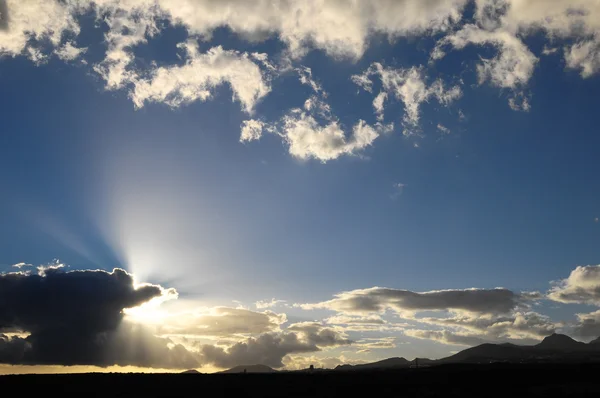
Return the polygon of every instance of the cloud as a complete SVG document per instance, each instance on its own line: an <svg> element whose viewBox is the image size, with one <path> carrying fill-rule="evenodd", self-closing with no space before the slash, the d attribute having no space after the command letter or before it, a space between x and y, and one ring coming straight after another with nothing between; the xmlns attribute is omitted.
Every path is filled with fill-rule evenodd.
<svg viewBox="0 0 600 398"><path fill-rule="evenodd" d="M6 0L5 7L6 15L1 16L3 26L0 30L0 55L16 56L23 55L36 62L44 58L41 48L44 41L48 41L50 45L58 47L66 33L77 35L80 30L74 14L74 9L64 2L41 0L22 1L18 0Z"/></svg>
<svg viewBox="0 0 600 398"><path fill-rule="evenodd" d="M20 269L27 267L32 267L33 265L28 263L22 262L14 264L13 263L12 267Z"/></svg>
<svg viewBox="0 0 600 398"><path fill-rule="evenodd" d="M420 322L438 326L450 327L471 333L476 334L486 341L527 340L539 340L555 332L559 324L552 322L549 317L530 311L526 312L522 311L516 311L508 315L501 316L486 314L481 315L465 314L459 314L450 318L436 318L432 317L416 319Z"/></svg>
<svg viewBox="0 0 600 398"><path fill-rule="evenodd" d="M325 322L329 324L343 324L347 325L350 324L373 325L382 325L386 323L379 315L359 316L337 315L325 319Z"/></svg>
<svg viewBox="0 0 600 398"><path fill-rule="evenodd" d="M314 355L288 355L282 359L286 370L299 370L308 369L312 364L315 369L333 369L339 365L351 363L357 363L343 355L334 357L318 357Z"/></svg>
<svg viewBox="0 0 600 398"><path fill-rule="evenodd" d="M404 134L408 136L413 134L419 130L420 112L421 105L427 102L432 98L436 98L441 105L447 106L462 95L460 87L456 86L446 89L440 79L435 80L431 85L427 85L422 67L402 68L398 69L388 68L377 62L371 65L363 74L352 76L352 81L370 92L372 85L371 76L379 76L383 91L378 94L373 101L373 105L378 121L384 121L384 103L388 96L393 96L404 104L405 113L403 118Z"/></svg>
<svg viewBox="0 0 600 398"><path fill-rule="evenodd" d="M580 69L581 76L585 78L589 77L596 73L600 70L600 39L596 39L592 41L578 42L565 51L565 56L566 64L569 68Z"/></svg>
<svg viewBox="0 0 600 398"><path fill-rule="evenodd" d="M218 367L227 368L239 365L262 364L276 368L284 367L283 359L289 354L296 353L304 353L320 351L324 347L330 347L351 344L351 340L347 339L342 333L315 323L301 323L290 325L287 332L277 333L267 333L238 342L226 348L212 345L205 345L200 348L200 353L204 361L213 364Z"/></svg>
<svg viewBox="0 0 600 398"><path fill-rule="evenodd" d="M569 277L558 282L553 286L548 294L548 298L555 301L565 303L580 303L585 304L600 305L600 265L578 266L570 273Z"/></svg>
<svg viewBox="0 0 600 398"><path fill-rule="evenodd" d="M474 346L485 343L487 341L477 336L473 335L456 333L448 330L439 331L427 330L409 329L404 332L406 336L421 339L431 340L445 344L452 345Z"/></svg>
<svg viewBox="0 0 600 398"><path fill-rule="evenodd" d="M73 61L80 57L84 53L87 51L87 48L79 48L74 46L72 42L66 42L63 46L56 50L55 49L55 53L61 60L66 61Z"/></svg>
<svg viewBox="0 0 600 398"><path fill-rule="evenodd" d="M180 66L161 67L153 70L150 79L131 79L134 86L131 97L136 107L141 108L145 102L160 102L175 107L198 100L204 101L211 97L215 88L225 83L229 83L234 95L234 99L240 102L244 111L251 114L256 103L270 91L270 86L263 77L260 68L250 59L248 54L235 51L225 50L220 46L212 48L205 53L200 53L196 43L189 41L178 46L186 50L187 58L185 64Z"/></svg>
<svg viewBox="0 0 600 398"><path fill-rule="evenodd" d="M600 310L589 313L582 313L576 314L577 318L577 322L574 326L574 334L585 339L597 339L600 335Z"/></svg>
<svg viewBox="0 0 600 398"><path fill-rule="evenodd" d="M583 78L596 74L600 68L600 8L595 2L587 0L555 0L550 2L542 0L523 1L511 0L504 9L494 15L504 30L515 33L529 34L541 31L546 33L551 40L568 39L564 49L564 55L567 67L579 70ZM491 0L479 0L480 7L490 4Z"/></svg>
<svg viewBox="0 0 600 398"><path fill-rule="evenodd" d="M229 336L249 334L257 334L280 331L280 326L287 321L286 314L278 314L270 311L258 312L240 308L217 307L206 310L180 313L174 313L165 318L160 320L156 330L156 334L169 336L176 335L187 335L192 337L215 338L220 338Z"/></svg>
<svg viewBox="0 0 600 398"><path fill-rule="evenodd" d="M379 135L377 131L363 120L359 120L353 127L351 136L347 137L337 121L332 121L322 125L311 115L301 110L294 110L283 118L280 135L289 147L290 154L299 159L306 160L312 158L319 160L324 163L330 160L334 160L343 155L357 155L362 150L371 145Z"/></svg>
<svg viewBox="0 0 600 398"><path fill-rule="evenodd" d="M356 342L353 346L360 349L358 352L368 352L374 349L391 349L396 347L396 337L382 337L380 338L364 338Z"/></svg>
<svg viewBox="0 0 600 398"><path fill-rule="evenodd" d="M394 191L391 195L391 199L394 200L395 200L400 197L403 193L404 189L406 186L406 184L402 183L394 183L393 186Z"/></svg>
<svg viewBox="0 0 600 398"><path fill-rule="evenodd" d="M240 142L247 142L260 139L262 135L263 129L265 127L265 123L260 120L251 119L243 121L241 127Z"/></svg>
<svg viewBox="0 0 600 398"><path fill-rule="evenodd" d="M300 66L302 67L296 68L296 71L299 75L299 79L302 84L310 86L314 92L318 94L321 93L325 94L321 86L318 82L313 79L312 72L311 68L304 66Z"/></svg>
<svg viewBox="0 0 600 398"><path fill-rule="evenodd" d="M167 0L160 0L160 8L173 20L187 27L190 33L208 37L217 28L225 26L244 37L254 40L259 40L276 35L286 46L291 56L295 58L301 57L312 48L321 49L330 56L357 59L361 57L367 46L370 33L382 33L392 38L420 33L436 32L446 30L461 18L461 11L467 0L434 0L424 3L407 0L394 1L386 0L379 0L371 2L359 2L344 0L334 2L321 0L313 2L265 1L259 0L240 2L230 0L217 2L184 0L177 5Z"/></svg>
<svg viewBox="0 0 600 398"><path fill-rule="evenodd" d="M286 303L286 300L277 300L273 298L269 301L257 301L254 306L258 309L264 309L274 307L280 304L282 304Z"/></svg>
<svg viewBox="0 0 600 398"><path fill-rule="evenodd" d="M27 337L0 335L0 362L18 364L100 365L129 365L165 367L186 367L198 364L196 357L178 345L168 346L169 341L155 337L147 330L141 327L122 322L124 309L134 307L158 297L175 294L174 289L165 289L155 285L134 285L132 276L122 269L115 269L111 272L101 271L64 271L58 266L43 267L37 275L23 272L0 274L0 330L11 329L29 333Z"/></svg>
<svg viewBox="0 0 600 398"><path fill-rule="evenodd" d="M476 313L484 313L497 314L508 313L522 304L524 298L518 294L504 288L487 289L442 290L418 293L406 290L377 287L365 289L360 289L339 293L332 300L313 304L303 304L297 305L304 309L328 309L343 313L358 314L383 313L387 308L401 313L435 310L458 310Z"/></svg>
<svg viewBox="0 0 600 398"><path fill-rule="evenodd" d="M439 123L437 124L437 128L442 134L446 135L451 133L451 130L443 125Z"/></svg>
<svg viewBox="0 0 600 398"><path fill-rule="evenodd" d="M462 49L469 45L491 45L496 47L499 52L495 58L480 58L481 62L477 66L479 84L489 81L491 85L501 88L511 89L518 96L530 80L538 59L516 35L503 30L488 31L474 24L467 24L458 31L445 37L439 41L432 55L432 59L440 59L444 54L442 48L447 45L457 49ZM512 97L511 108L516 109L518 106L515 97Z"/></svg>

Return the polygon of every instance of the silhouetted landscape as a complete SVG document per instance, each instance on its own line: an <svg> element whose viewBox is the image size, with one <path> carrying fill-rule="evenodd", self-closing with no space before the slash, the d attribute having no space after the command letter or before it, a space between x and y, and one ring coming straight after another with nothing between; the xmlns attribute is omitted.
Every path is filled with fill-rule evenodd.
<svg viewBox="0 0 600 398"><path fill-rule="evenodd" d="M436 360L421 358L410 361L404 358L390 358L371 363L338 366L334 369L307 369L291 371L279 371L265 365L242 365L214 374L206 374L193 369L177 374L101 373L50 375L11 375L1 377L0 384L7 390L30 394L52 391L60 395L81 394L88 396L187 396L191 393L214 396L258 396L262 397L345 396L358 393L370 396L495 396L589 396L600 393L600 384L595 380L600 369L600 339L587 343L578 342L565 335L553 334L536 345L524 346L509 344L484 344L464 350L452 356Z"/></svg>

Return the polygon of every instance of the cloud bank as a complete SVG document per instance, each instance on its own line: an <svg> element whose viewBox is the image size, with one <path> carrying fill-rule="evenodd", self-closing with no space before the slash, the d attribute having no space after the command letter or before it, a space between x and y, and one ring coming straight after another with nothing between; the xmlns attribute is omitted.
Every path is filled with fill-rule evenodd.
<svg viewBox="0 0 600 398"><path fill-rule="evenodd" d="M345 156L359 156L384 132L394 131L393 120L400 120L406 136L422 135L420 123L421 107L433 99L445 107L458 100L464 91L460 84L446 82L433 75L448 53L473 48L479 53L494 49L496 55L478 55L475 71L479 84L489 84L508 93L508 105L515 110L530 111L534 101L528 85L539 62L550 62L559 55L567 67L587 79L600 71L600 7L596 0L433 0L418 2L410 0L377 0L369 2L346 0L308 2L284 0L217 1L207 0L98 0L91 2L80 0L6 0L0 21L0 55L12 57L23 56L40 65L55 57L65 62L80 61L86 65L90 45L82 42L80 17L92 14L96 19L96 28L103 32L105 49L102 59L88 65L104 81L106 90L123 90L138 109L154 102L176 108L197 101L209 101L220 87L227 86L244 113L252 115L263 100L274 90L273 81L294 71L299 74L301 82L311 87L320 103L315 110L315 101L309 98L304 108L291 108L278 120L249 119L241 125L240 142L259 140L265 131L279 135L293 157L304 160L313 159L324 163ZM437 42L430 49L430 65L386 66L385 60L375 62L362 73L348 78L373 95L372 105L376 122L369 122L364 116L345 126L331 113L323 119L316 117L325 101L325 87L301 62L310 51L320 51L340 63L355 63L362 58L375 38L383 36L392 42L409 37L431 37ZM136 56L138 47L148 44L165 30L175 27L183 29L188 38L177 45L181 62L164 66L152 59L140 63ZM212 44L213 32L225 27L234 35L249 45L275 39L283 48L271 54L245 52ZM527 37L542 34L547 44L539 55L527 45ZM404 115L386 115L386 106L393 99L404 105ZM374 77L381 81L381 90L374 94ZM448 81L462 81L457 75Z"/></svg>

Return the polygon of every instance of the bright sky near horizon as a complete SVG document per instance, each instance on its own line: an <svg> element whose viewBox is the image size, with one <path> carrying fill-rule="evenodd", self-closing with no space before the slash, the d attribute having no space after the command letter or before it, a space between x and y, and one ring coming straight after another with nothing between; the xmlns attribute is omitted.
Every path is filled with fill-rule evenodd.
<svg viewBox="0 0 600 398"><path fill-rule="evenodd" d="M600 0L300 0L0 0L0 368L0 373L39 370L84 369L196 369L210 371L254 362L289 369L371 361L395 356L439 358L485 341L531 344L556 331L586 342L600 335L600 201L598 111L600 107Z"/></svg>

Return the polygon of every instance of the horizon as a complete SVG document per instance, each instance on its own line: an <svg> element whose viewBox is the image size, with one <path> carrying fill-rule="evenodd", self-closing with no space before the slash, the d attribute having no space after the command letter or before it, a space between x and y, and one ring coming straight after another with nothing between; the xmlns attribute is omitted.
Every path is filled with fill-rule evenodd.
<svg viewBox="0 0 600 398"><path fill-rule="evenodd" d="M187 0L0 0L0 84L3 122L0 137L0 372L55 373L66 371L217 372L245 363L289 370L367 363L394 357L439 359L484 343L534 345L555 332L586 343L600 337L600 194L597 121L600 89L600 0L435 0L428 2L395 1Z"/></svg>

